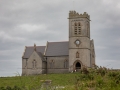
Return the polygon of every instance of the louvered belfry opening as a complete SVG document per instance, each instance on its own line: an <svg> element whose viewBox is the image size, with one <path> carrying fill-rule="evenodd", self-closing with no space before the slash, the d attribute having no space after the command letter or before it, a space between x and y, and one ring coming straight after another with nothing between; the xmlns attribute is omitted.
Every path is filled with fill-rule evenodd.
<svg viewBox="0 0 120 90"><path fill-rule="evenodd" d="M80 22L76 23L75 21L74 26L74 34L77 35L81 35L81 26Z"/></svg>

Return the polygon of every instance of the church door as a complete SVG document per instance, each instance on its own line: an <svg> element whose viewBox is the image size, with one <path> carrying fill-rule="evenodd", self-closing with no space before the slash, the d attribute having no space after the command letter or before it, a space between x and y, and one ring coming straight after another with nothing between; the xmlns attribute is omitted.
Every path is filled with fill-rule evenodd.
<svg viewBox="0 0 120 90"><path fill-rule="evenodd" d="M81 69L81 65L78 61L75 66L77 72L78 71Z"/></svg>

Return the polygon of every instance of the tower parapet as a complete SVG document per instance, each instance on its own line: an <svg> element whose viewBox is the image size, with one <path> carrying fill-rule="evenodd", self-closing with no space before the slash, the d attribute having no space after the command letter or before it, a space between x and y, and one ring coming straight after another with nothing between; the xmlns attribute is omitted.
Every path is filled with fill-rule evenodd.
<svg viewBox="0 0 120 90"><path fill-rule="evenodd" d="M74 18L86 18L90 20L90 16L85 12L82 14L80 14L75 11L70 11L69 14L69 19Z"/></svg>

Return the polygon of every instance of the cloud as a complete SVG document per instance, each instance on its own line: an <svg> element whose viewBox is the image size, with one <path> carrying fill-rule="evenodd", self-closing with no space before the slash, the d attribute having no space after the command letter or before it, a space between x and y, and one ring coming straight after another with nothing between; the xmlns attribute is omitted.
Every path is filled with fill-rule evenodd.
<svg viewBox="0 0 120 90"><path fill-rule="evenodd" d="M114 59L110 60L112 59L106 60L99 60L99 59L95 62L100 64L99 65L99 66L103 66L110 69L119 69L119 66L120 62L117 61L119 60L112 60ZM117 62L117 63L116 64L116 62Z"/></svg>
<svg viewBox="0 0 120 90"><path fill-rule="evenodd" d="M91 23L90 21L91 27L91 39L94 39L95 48L96 56L96 61L98 65L106 64L105 66L109 63L113 63L111 67L116 68L120 68L118 64L120 59L119 55L120 53L120 34L119 36L120 30L120 18L119 20L120 13L119 8L120 10L120 1L118 0L115 1L111 0L75 0L74 2L69 0L53 0L49 1L45 0L34 0L36 1L30 0L1 0L0 3L0 12L1 10L0 17L0 62L5 65L8 66L5 71L9 71L14 72L16 71L18 67L21 67L21 57L25 46L30 46L34 44L35 43L38 45L46 45L47 40L48 41L66 41L69 39L68 34L69 26L68 14L70 10L75 10L80 13L86 12L90 15ZM2 69L5 67L2 65L0 65L0 68ZM19 65L14 67L13 64ZM11 65L11 71L9 68ZM21 72L21 69L17 71ZM12 69L12 65L13 67L15 69ZM12 63L10 65L9 62L10 62ZM8 63L6 63L7 60Z"/></svg>
<svg viewBox="0 0 120 90"><path fill-rule="evenodd" d="M19 28L23 31L33 32L37 30L41 31L41 32L45 30L46 28L46 26L44 25L33 25L27 24L23 24L17 27Z"/></svg>
<svg viewBox="0 0 120 90"><path fill-rule="evenodd" d="M2 31L1 33L0 31L0 37L2 42L7 42L5 41L11 42L24 41L25 39L21 37L16 37L16 38L12 36L11 36L8 34Z"/></svg>

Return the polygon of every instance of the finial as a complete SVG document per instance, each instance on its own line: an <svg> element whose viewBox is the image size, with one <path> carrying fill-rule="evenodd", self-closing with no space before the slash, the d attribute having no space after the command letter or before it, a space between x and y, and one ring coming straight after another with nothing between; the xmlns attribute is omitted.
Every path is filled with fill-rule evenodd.
<svg viewBox="0 0 120 90"><path fill-rule="evenodd" d="M34 42L34 51L36 51L36 44Z"/></svg>

